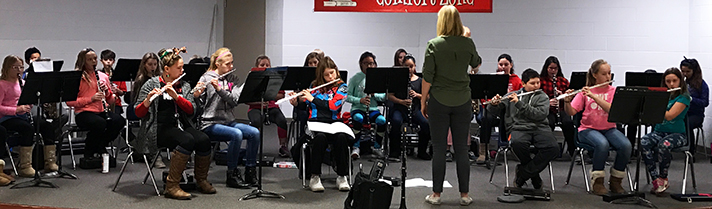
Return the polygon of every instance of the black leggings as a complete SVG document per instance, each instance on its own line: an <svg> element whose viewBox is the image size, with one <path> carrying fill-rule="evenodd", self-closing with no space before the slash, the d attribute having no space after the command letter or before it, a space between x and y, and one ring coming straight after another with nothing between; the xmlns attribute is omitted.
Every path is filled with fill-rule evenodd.
<svg viewBox="0 0 712 209"><path fill-rule="evenodd" d="M126 121L122 116L115 113L103 113L105 112L97 113L84 111L75 116L77 126L81 129L88 130L85 142L85 148L84 157L92 157L94 153L104 153L106 152L105 148L108 144L116 139L126 123ZM111 120L106 121L106 114L109 114Z"/></svg>
<svg viewBox="0 0 712 209"><path fill-rule="evenodd" d="M32 146L34 143L33 137L36 130L35 129L36 127L31 124L28 120L20 118L12 118L7 120L0 123L4 127L9 131L20 133L21 137L18 145L23 146ZM49 122L45 121L40 121L40 132L43 139L45 145L51 145L55 144L55 134L54 130ZM39 121L38 119L34 121Z"/></svg>
<svg viewBox="0 0 712 209"><path fill-rule="evenodd" d="M184 128L182 132L178 127L168 126L159 126L157 136L157 140L159 147L174 148L183 154L190 155L194 150L197 156L206 156L210 154L211 145L209 137L204 133L191 127Z"/></svg>
<svg viewBox="0 0 712 209"><path fill-rule="evenodd" d="M321 167L328 144L332 144L331 153L331 158L336 162L336 173L340 176L347 176L350 168L348 166L349 155L348 150L348 143L350 136L344 133L328 134L318 132L312 140L311 145L311 154L308 165L309 165L308 171L312 174L319 175L321 174Z"/></svg>

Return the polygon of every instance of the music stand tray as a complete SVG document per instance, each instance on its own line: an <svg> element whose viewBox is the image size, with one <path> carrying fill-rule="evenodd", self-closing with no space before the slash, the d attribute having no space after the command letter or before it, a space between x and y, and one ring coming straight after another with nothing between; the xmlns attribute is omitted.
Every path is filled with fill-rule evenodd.
<svg viewBox="0 0 712 209"><path fill-rule="evenodd" d="M184 73L186 74L182 80L186 81L190 84L191 88L195 87L199 81L202 75L206 72L209 67L209 65L205 63L197 63L195 64L185 64L183 68L184 68Z"/></svg>
<svg viewBox="0 0 712 209"><path fill-rule="evenodd" d="M489 74L469 74L470 79L471 99L484 99L491 98L497 95L506 95L509 81L509 75Z"/></svg>
<svg viewBox="0 0 712 209"><path fill-rule="evenodd" d="M136 78L140 65L141 59L132 59L120 58L117 62L116 66L111 77L111 81L132 81Z"/></svg>

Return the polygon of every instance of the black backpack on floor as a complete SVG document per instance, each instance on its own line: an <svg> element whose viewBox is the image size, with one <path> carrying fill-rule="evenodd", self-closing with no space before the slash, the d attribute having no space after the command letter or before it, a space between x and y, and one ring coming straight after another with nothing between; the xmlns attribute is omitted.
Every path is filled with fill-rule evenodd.
<svg viewBox="0 0 712 209"><path fill-rule="evenodd" d="M345 202L345 209L387 209L390 207L394 188L386 183L376 180L374 181L370 180L370 175L360 172L356 176L353 186L349 192Z"/></svg>

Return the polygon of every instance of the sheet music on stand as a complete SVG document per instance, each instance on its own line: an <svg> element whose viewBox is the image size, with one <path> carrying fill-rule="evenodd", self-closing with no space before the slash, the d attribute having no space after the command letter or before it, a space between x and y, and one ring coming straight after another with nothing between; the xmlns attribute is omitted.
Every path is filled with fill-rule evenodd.
<svg viewBox="0 0 712 209"><path fill-rule="evenodd" d="M330 134L343 133L350 135L352 138L356 138L351 128L349 127L345 124L341 122L334 122L330 123L313 121L307 121L307 127L306 134L307 134L313 137L314 132L321 132Z"/></svg>

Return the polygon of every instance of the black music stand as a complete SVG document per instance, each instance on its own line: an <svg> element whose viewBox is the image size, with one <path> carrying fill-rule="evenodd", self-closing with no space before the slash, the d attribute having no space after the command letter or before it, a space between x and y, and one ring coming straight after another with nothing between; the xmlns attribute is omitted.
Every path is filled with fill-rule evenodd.
<svg viewBox="0 0 712 209"><path fill-rule="evenodd" d="M136 78L140 65L141 59L132 59L120 58L118 60L112 76L110 79L112 81L132 81Z"/></svg>
<svg viewBox="0 0 712 209"><path fill-rule="evenodd" d="M394 93L397 95L408 95L409 75L409 69L404 67L385 67L383 68L367 68L366 83L364 90L365 93L385 93L386 99L390 93ZM400 208L406 209L405 192L406 165L405 148L406 140L403 136L401 139L401 151L400 155L401 161L401 178L387 177L383 179L391 180L395 186L396 182L400 182L401 190L401 197ZM386 162L390 153L389 133L390 131L388 117L386 117L386 128L382 147L384 150L383 161ZM388 116L389 109L387 105L384 105L384 116Z"/></svg>
<svg viewBox="0 0 712 209"><path fill-rule="evenodd" d="M273 70L267 70L263 71L251 71L246 78L238 103L242 103L261 102L273 100L277 95L280 88L283 82L283 75ZM283 195L268 191L262 190L262 163L258 161L259 171L258 188L238 199L241 200L239 201L262 197L279 198L285 199ZM264 124L260 128L260 147L258 159L261 161L263 157L264 131L263 133ZM260 110L264 118L265 108L261 106ZM265 120L263 117L261 121Z"/></svg>
<svg viewBox="0 0 712 209"><path fill-rule="evenodd" d="M471 99L485 99L491 98L497 95L504 95L509 92L507 92L509 81L509 76L502 74L470 74L470 82L469 86L471 90ZM484 144L489 144L490 139L480 139L480 143L484 140ZM485 163L485 166L489 169L492 165L489 163ZM486 116L486 108L481 108L481 110ZM489 159L489 154L485 156ZM505 130L499 130L502 132Z"/></svg>
<svg viewBox="0 0 712 209"><path fill-rule="evenodd" d="M581 89L586 86L586 78L587 72L585 71L581 72L572 72L569 82L569 88L567 89L572 89L576 90L577 89ZM612 73L611 76L611 80L615 79L614 78L615 73Z"/></svg>
<svg viewBox="0 0 712 209"><path fill-rule="evenodd" d="M82 75L81 71L43 73L36 73L32 71L27 75L25 85L18 101L18 105L37 105L36 114L38 118L38 123L43 120L42 115L42 104L60 102L64 97L65 101L75 101L77 97L79 89L79 83ZM10 189L33 187L42 187L59 188L55 184L42 180L40 173L37 170L32 180L15 185ZM61 141L58 147L59 152L56 152L58 156L58 163L59 169L54 176L59 177L68 177L72 179L78 179L75 175L62 170L61 163ZM34 139L36 146L41 147L45 145L39 130L40 128L39 124L35 124L36 131Z"/></svg>
<svg viewBox="0 0 712 209"><path fill-rule="evenodd" d="M664 121L664 114L666 110L670 94L666 91L659 91L651 90L646 87L617 87L615 96L612 102L609 114L608 121L614 123L619 122L625 124L657 124ZM657 207L645 198L645 194L639 191L639 185L640 165L642 149L640 145L640 139L636 136L638 139L638 157L636 161L635 190L628 193L618 195L616 194L608 194L603 196L604 201L612 203L626 203L641 204L653 208Z"/></svg>
<svg viewBox="0 0 712 209"><path fill-rule="evenodd" d="M662 85L663 73L655 73L635 72L626 72L625 86L632 86L655 87L659 87Z"/></svg>
<svg viewBox="0 0 712 209"><path fill-rule="evenodd" d="M185 75L182 79L190 84L191 88L195 87L199 81L202 75L206 72L209 67L210 66L206 63L198 63L194 64L186 64L183 66Z"/></svg>

